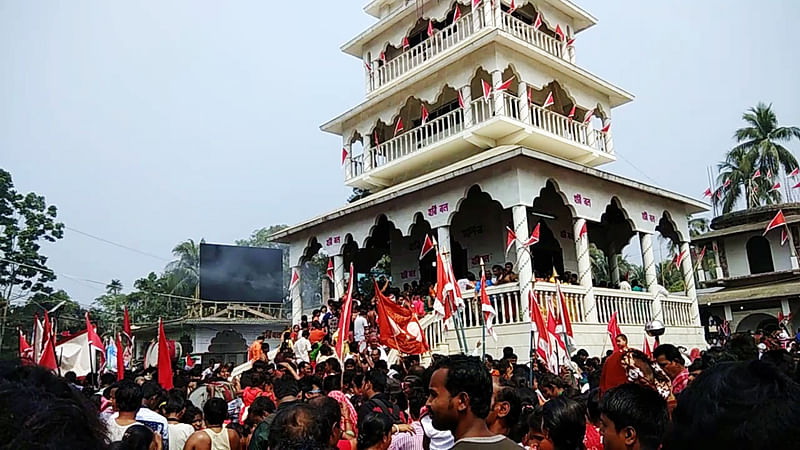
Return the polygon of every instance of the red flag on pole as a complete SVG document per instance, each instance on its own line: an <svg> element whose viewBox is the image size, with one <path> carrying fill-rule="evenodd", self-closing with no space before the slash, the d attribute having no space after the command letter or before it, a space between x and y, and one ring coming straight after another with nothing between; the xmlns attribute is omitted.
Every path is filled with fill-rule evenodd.
<svg viewBox="0 0 800 450"><path fill-rule="evenodd" d="M473 0L473 7L477 6L479 5L481 0Z"/></svg>
<svg viewBox="0 0 800 450"><path fill-rule="evenodd" d="M564 41L565 39L565 35L559 24L556 25L555 34L558 36L559 40Z"/></svg>
<svg viewBox="0 0 800 450"><path fill-rule="evenodd" d="M432 22L432 20L429 20L427 31L428 36L431 37L433 36L434 32L434 28Z"/></svg>
<svg viewBox="0 0 800 450"><path fill-rule="evenodd" d="M573 329L571 323L568 310L566 304L566 300L564 295L561 289L561 285L557 280L556 285L557 293L559 298L560 304L560 321L563 325L564 331L570 340L574 339Z"/></svg>
<svg viewBox="0 0 800 450"><path fill-rule="evenodd" d="M508 89L511 85L515 77L516 76L512 76L511 78L504 82L502 82L502 84L496 88L496 91L504 91Z"/></svg>
<svg viewBox="0 0 800 450"><path fill-rule="evenodd" d="M394 136L397 136L398 133L402 131L403 131L403 124L402 119L403 118L399 117L398 118L394 132Z"/></svg>
<svg viewBox="0 0 800 450"><path fill-rule="evenodd" d="M528 106L530 106L533 104L532 93L532 89L530 88L528 88L527 96L528 102Z"/></svg>
<svg viewBox="0 0 800 450"><path fill-rule="evenodd" d="M427 253L428 253L434 249L434 245L433 241L430 236L426 234L421 250L421 252L419 258L421 260L425 257Z"/></svg>
<svg viewBox="0 0 800 450"><path fill-rule="evenodd" d="M508 12L509 14L515 11L516 7L515 2L514 0L511 0L510 5Z"/></svg>
<svg viewBox="0 0 800 450"><path fill-rule="evenodd" d="M782 210L780 210L776 215L770 222L767 226L763 234L764 235L771 230L780 226L786 225L786 221Z"/></svg>
<svg viewBox="0 0 800 450"><path fill-rule="evenodd" d="M437 259L436 264L437 273L436 274L436 294L434 304L434 309L435 313L442 317L446 328L447 326L447 321L451 318L452 312L450 302L446 300L445 287L448 282L448 278L441 253L437 251L436 254Z"/></svg>
<svg viewBox="0 0 800 450"><path fill-rule="evenodd" d="M791 188L794 189L795 189L800 187L800 183L798 183Z"/></svg>
<svg viewBox="0 0 800 450"><path fill-rule="evenodd" d="M505 254L507 255L513 245L514 245L517 238L513 230L509 227L507 227L507 241L506 245Z"/></svg>
<svg viewBox="0 0 800 450"><path fill-rule="evenodd" d="M298 268L292 268L292 272L290 281L289 290L293 290L295 286L299 283L300 279L300 274Z"/></svg>
<svg viewBox="0 0 800 450"><path fill-rule="evenodd" d="M424 125L426 123L429 116L428 110L427 109L424 104L421 104L421 123Z"/></svg>
<svg viewBox="0 0 800 450"><path fill-rule="evenodd" d="M43 331L43 342L47 342L50 337L52 336L53 332L51 323L49 317L48 311L46 309L44 314Z"/></svg>
<svg viewBox="0 0 800 450"><path fill-rule="evenodd" d="M529 247L539 242L540 236L540 223L537 223L529 239L522 243L523 247Z"/></svg>
<svg viewBox="0 0 800 450"><path fill-rule="evenodd" d="M546 108L553 105L554 103L554 97L552 91L550 91L547 96L542 107L545 108Z"/></svg>
<svg viewBox="0 0 800 450"><path fill-rule="evenodd" d="M533 26L534 30L538 30L541 26L543 22L542 19L541 13L537 13Z"/></svg>
<svg viewBox="0 0 800 450"><path fill-rule="evenodd" d="M549 342L549 351L550 355L549 362L550 364L549 369L555 373L558 373L560 364L562 358L558 357L561 352L561 356L566 356L566 347L558 334L556 320L550 307L547 312L547 326ZM560 347L562 351L558 352Z"/></svg>
<svg viewBox="0 0 800 450"><path fill-rule="evenodd" d="M485 100L488 100L491 94L492 90L492 86L486 81L481 79L482 83L483 95Z"/></svg>
<svg viewBox="0 0 800 450"><path fill-rule="evenodd" d="M375 280L375 295L377 299L377 311L380 343L404 354L417 355L427 352L428 348L421 325L411 309L406 308L394 302L381 293Z"/></svg>
<svg viewBox="0 0 800 450"><path fill-rule="evenodd" d="M405 50L409 48L410 47L410 43L409 42L408 37L405 37L404 36L402 46L403 44L403 50Z"/></svg>
<svg viewBox="0 0 800 450"><path fill-rule="evenodd" d="M712 195L712 191L710 187L706 189L703 195L705 197L711 197Z"/></svg>
<svg viewBox="0 0 800 450"><path fill-rule="evenodd" d="M32 347L27 341L23 332L21 328L18 329L19 335L19 355L20 359L24 358L26 354L32 353Z"/></svg>
<svg viewBox="0 0 800 450"><path fill-rule="evenodd" d="M721 200L722 198L723 192L721 189L717 191L717 195L716 196L718 200Z"/></svg>
<svg viewBox="0 0 800 450"><path fill-rule="evenodd" d="M117 380L120 381L124 379L125 372L124 355L124 350L119 333L118 332L115 343L116 349L116 354L117 376Z"/></svg>
<svg viewBox="0 0 800 450"><path fill-rule="evenodd" d="M346 148L344 147L342 148L341 159L341 164L344 165L348 155L348 152Z"/></svg>
<svg viewBox="0 0 800 450"><path fill-rule="evenodd" d="M539 302L532 288L529 292L529 308L531 316L531 322L533 331L535 331L537 335L535 340L536 346L536 353L547 365L549 360L549 344L547 328L539 306Z"/></svg>
<svg viewBox="0 0 800 450"><path fill-rule="evenodd" d="M650 345L647 336L645 336L644 339L643 352L648 358L652 359L653 357Z"/></svg>
<svg viewBox="0 0 800 450"><path fill-rule="evenodd" d="M132 334L131 323L127 306L124 306L123 330L123 333L128 339L130 342L132 339Z"/></svg>
<svg viewBox="0 0 800 450"><path fill-rule="evenodd" d="M610 129L611 125L611 121L609 120L607 120L605 125L601 130L601 132L606 133L608 133Z"/></svg>
<svg viewBox="0 0 800 450"><path fill-rule="evenodd" d="M100 351L105 355L105 348L103 344L102 339L98 336L94 327L90 321L89 313L88 310L85 314L85 321L87 332L87 336L90 346L94 347Z"/></svg>
<svg viewBox="0 0 800 450"><path fill-rule="evenodd" d="M594 115L594 109L587 111L583 121L584 125L588 125Z"/></svg>
<svg viewBox="0 0 800 450"><path fill-rule="evenodd" d="M789 237L787 232L786 229L787 228L782 228L781 233L781 246L785 245L785 244L788 240Z"/></svg>
<svg viewBox="0 0 800 450"><path fill-rule="evenodd" d="M574 47L575 39L574 37L567 40L567 44L566 44L568 48L572 48Z"/></svg>
<svg viewBox="0 0 800 450"><path fill-rule="evenodd" d="M453 21L454 22L456 22L461 16L460 8L457 5L454 12Z"/></svg>
<svg viewBox="0 0 800 450"><path fill-rule="evenodd" d="M329 279L333 282L335 282L335 278L334 269L335 271L333 258L329 258L328 265L327 264L326 274Z"/></svg>
<svg viewBox="0 0 800 450"><path fill-rule="evenodd" d="M688 254L685 250L680 252L675 256L674 261L675 267L680 270L682 262L688 255Z"/></svg>
<svg viewBox="0 0 800 450"><path fill-rule="evenodd" d="M465 106L463 97L461 92L459 89L458 94L458 99L459 107L463 110Z"/></svg>
<svg viewBox="0 0 800 450"><path fill-rule="evenodd" d="M162 320L160 317L159 321L158 338L158 361L157 365L158 371L158 381L164 390L169 390L173 388L173 374L171 358Z"/></svg>
<svg viewBox="0 0 800 450"><path fill-rule="evenodd" d="M185 367L189 369L193 368L195 364L195 362L191 355L189 354L186 355Z"/></svg>
<svg viewBox="0 0 800 450"><path fill-rule="evenodd" d="M481 264L482 268L481 277L480 295L481 303L481 309L484 314L484 325L487 331L496 341L497 337L493 327L494 319L496 315L496 311L490 301L486 290L487 288L485 269L483 269L483 261L481 257Z"/></svg>
<svg viewBox="0 0 800 450"><path fill-rule="evenodd" d="M58 369L58 364L56 359L55 350L55 346L54 342L55 338L51 333L44 341L42 352L42 354L38 362L38 365L48 369L54 371Z"/></svg>
<svg viewBox="0 0 800 450"><path fill-rule="evenodd" d="M723 185L723 188L726 188L730 186L732 182L731 181L730 179L726 179Z"/></svg>
<svg viewBox="0 0 800 450"><path fill-rule="evenodd" d="M773 192L778 190L782 187L781 186L780 182L778 182L773 185L769 191L769 192Z"/></svg>
<svg viewBox="0 0 800 450"><path fill-rule="evenodd" d="M368 72L372 72L372 68L369 62L365 60L364 63L365 67Z"/></svg>
<svg viewBox="0 0 800 450"><path fill-rule="evenodd" d="M574 120L574 118L576 111L576 105L573 105L568 115L568 117L570 120Z"/></svg>
<svg viewBox="0 0 800 450"><path fill-rule="evenodd" d="M352 317L352 311L353 305L352 296L352 292L354 280L354 270L353 265L351 262L349 272L349 277L347 293L342 306L342 311L339 324L338 339L336 345L336 351L339 358L343 360L344 356L345 345L348 339Z"/></svg>
<svg viewBox="0 0 800 450"><path fill-rule="evenodd" d="M798 175L800 175L800 168L795 168L789 175L789 177L794 177Z"/></svg>
<svg viewBox="0 0 800 450"><path fill-rule="evenodd" d="M583 221L579 234L578 238L579 240L583 238L587 233L588 232L587 225L587 221L582 219Z"/></svg>
<svg viewBox="0 0 800 450"><path fill-rule="evenodd" d="M386 62L386 58L385 51L381 51L380 54L380 60L385 63Z"/></svg>
<svg viewBox="0 0 800 450"><path fill-rule="evenodd" d="M760 169L757 169L755 173L753 175L751 179L754 179L762 176L761 175Z"/></svg>
<svg viewBox="0 0 800 450"><path fill-rule="evenodd" d="M616 337L623 333L622 332L618 324L617 319L617 312L615 311L610 318L607 326L607 330L615 351L619 350L616 341Z"/></svg>

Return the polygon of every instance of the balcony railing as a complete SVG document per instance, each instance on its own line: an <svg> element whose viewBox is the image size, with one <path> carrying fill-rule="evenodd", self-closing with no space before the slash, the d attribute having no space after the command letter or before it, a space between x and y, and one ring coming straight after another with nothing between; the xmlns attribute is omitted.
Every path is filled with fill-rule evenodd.
<svg viewBox="0 0 800 450"><path fill-rule="evenodd" d="M530 105L530 123L536 127L563 138L595 149L603 152L607 152L605 133L599 130L591 128L580 121L571 120L567 117L534 104Z"/></svg>
<svg viewBox="0 0 800 450"><path fill-rule="evenodd" d="M367 91L371 92L387 84L405 74L433 60L438 56L451 49L494 22L494 17L487 19L484 8L480 7L471 12L466 12L455 22L440 30L436 31L433 35L388 61L373 71L366 69L367 81ZM507 13L503 12L500 19L501 23L495 26L524 41L535 46L556 57L569 61L565 44L515 17Z"/></svg>
<svg viewBox="0 0 800 450"><path fill-rule="evenodd" d="M417 151L455 135L463 131L463 110L457 109L443 115L397 136L379 145L371 151L371 164L366 169L378 167Z"/></svg>

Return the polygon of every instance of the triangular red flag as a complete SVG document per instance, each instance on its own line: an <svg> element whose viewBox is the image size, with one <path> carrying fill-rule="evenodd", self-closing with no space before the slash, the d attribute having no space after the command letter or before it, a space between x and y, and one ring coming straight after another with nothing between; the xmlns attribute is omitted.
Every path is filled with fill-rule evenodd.
<svg viewBox="0 0 800 450"><path fill-rule="evenodd" d="M46 343L53 333L52 325L50 321L48 312L49 311L45 310L44 315L43 330L43 334L42 341Z"/></svg>
<svg viewBox="0 0 800 450"><path fill-rule="evenodd" d="M492 90L492 86L486 81L481 79L482 83L483 95L485 100L488 100L491 94Z"/></svg>
<svg viewBox="0 0 800 450"><path fill-rule="evenodd" d="M568 115L568 119L573 120L576 112L576 105L573 105Z"/></svg>
<svg viewBox="0 0 800 450"><path fill-rule="evenodd" d="M456 6L453 17L453 22L456 22L461 16L460 8L457 6Z"/></svg>
<svg viewBox="0 0 800 450"><path fill-rule="evenodd" d="M421 252L419 258L421 260L425 257L427 253L434 249L434 244L430 236L426 234L421 250Z"/></svg>
<svg viewBox="0 0 800 450"><path fill-rule="evenodd" d="M428 110L427 109L424 104L421 104L421 123L424 125L426 123L429 116Z"/></svg>
<svg viewBox="0 0 800 450"><path fill-rule="evenodd" d="M481 0L473 0L473 7L477 6L479 5Z"/></svg>
<svg viewBox="0 0 800 450"><path fill-rule="evenodd" d="M730 179L726 179L723 185L723 188L726 188L730 186L732 182L731 181Z"/></svg>
<svg viewBox="0 0 800 450"><path fill-rule="evenodd" d="M584 125L588 125L594 115L594 109L587 111L583 121Z"/></svg>
<svg viewBox="0 0 800 450"><path fill-rule="evenodd" d="M786 228L782 228L781 233L781 246L783 246L789 238Z"/></svg>
<svg viewBox="0 0 800 450"><path fill-rule="evenodd" d="M723 195L723 191L720 189L719 191L718 189L717 196L716 194L718 200L721 200Z"/></svg>
<svg viewBox="0 0 800 450"><path fill-rule="evenodd" d="M19 357L22 359L24 356L32 351L32 347L27 341L23 332L21 328L17 331L19 331Z"/></svg>
<svg viewBox="0 0 800 450"><path fill-rule="evenodd" d="M547 365L549 358L548 346L549 348L547 328L539 306L538 300L533 289L529 293L529 308L531 316L531 322L532 328L537 334L535 341L537 354Z"/></svg>
<svg viewBox="0 0 800 450"><path fill-rule="evenodd" d="M800 175L800 168L795 168L789 175L789 177L794 177L798 175Z"/></svg>
<svg viewBox="0 0 800 450"><path fill-rule="evenodd" d="M292 272L290 281L289 290L293 290L295 286L299 283L300 277L299 270L296 268L292 268Z"/></svg>
<svg viewBox="0 0 800 450"><path fill-rule="evenodd" d="M130 342L132 339L132 332L131 323L127 306L124 306L123 329L123 333L128 339Z"/></svg>
<svg viewBox="0 0 800 450"><path fill-rule="evenodd" d="M554 97L552 92L553 91L549 92L542 106L544 108L546 108L553 105L554 103Z"/></svg>
<svg viewBox="0 0 800 450"><path fill-rule="evenodd" d="M574 47L575 39L576 38L569 38L571 39L567 40L567 44L566 44L568 48L570 48Z"/></svg>
<svg viewBox="0 0 800 450"><path fill-rule="evenodd" d="M384 62L384 63L386 62L386 58L385 51L381 51L380 54L380 60Z"/></svg>
<svg viewBox="0 0 800 450"><path fill-rule="evenodd" d="M447 323L452 314L451 303L446 299L445 288L448 279L441 252L436 252L437 259L436 264L437 271L436 276L436 291L434 305L434 312L443 318L445 328L449 327Z"/></svg>
<svg viewBox="0 0 800 450"><path fill-rule="evenodd" d="M410 43L409 42L408 37L404 37L403 40L403 50L405 50L409 48L410 47Z"/></svg>
<svg viewBox="0 0 800 450"><path fill-rule="evenodd" d="M529 239L522 243L523 247L529 247L539 242L540 236L540 223L537 223Z"/></svg>
<svg viewBox="0 0 800 450"><path fill-rule="evenodd" d="M163 320L159 318L158 341L158 361L157 365L158 371L158 381L164 390L169 390L173 388L173 376L172 363L170 355L169 348L163 325Z"/></svg>
<svg viewBox="0 0 800 450"><path fill-rule="evenodd" d="M514 0L511 0L510 5L508 12L509 14L515 11L516 7L515 2Z"/></svg>
<svg viewBox="0 0 800 450"><path fill-rule="evenodd" d="M711 197L712 195L712 191L710 187L704 191L703 197Z"/></svg>
<svg viewBox="0 0 800 450"><path fill-rule="evenodd" d="M796 184L791 188L793 189L800 188L800 182Z"/></svg>
<svg viewBox="0 0 800 450"><path fill-rule="evenodd" d="M85 323L87 331L87 337L90 345L102 352L102 355L105 355L105 348L103 344L102 340L97 333L94 327L90 321L89 313L88 310L85 314Z"/></svg>
<svg viewBox="0 0 800 450"><path fill-rule="evenodd" d="M326 274L329 279L333 282L335 282L334 263L333 258L329 258L328 265L327 264Z"/></svg>
<svg viewBox="0 0 800 450"><path fill-rule="evenodd" d="M364 62L365 68L366 68L368 72L372 72L372 68L368 61L365 60Z"/></svg>
<svg viewBox="0 0 800 450"><path fill-rule="evenodd" d="M403 131L403 126L402 117L398 117L398 118L394 132L394 136L397 136L399 132Z"/></svg>
<svg viewBox="0 0 800 450"><path fill-rule="evenodd" d="M611 125L611 121L609 120L607 120L605 125L601 130L601 132L606 133L608 133L610 129Z"/></svg>
<svg viewBox="0 0 800 450"><path fill-rule="evenodd" d="M502 84L496 88L496 91L504 91L508 89L511 85L515 77L516 76L512 76L511 78L504 82L502 82Z"/></svg>
<svg viewBox="0 0 800 450"><path fill-rule="evenodd" d="M615 311L610 318L607 326L607 330L615 351L619 349L616 343L616 337L623 333L622 332L618 324L617 319L617 312Z"/></svg>
<svg viewBox="0 0 800 450"><path fill-rule="evenodd" d="M434 28L432 22L432 20L429 20L427 31L428 36L431 37L433 36L434 32Z"/></svg>
<svg viewBox="0 0 800 450"><path fill-rule="evenodd" d="M119 333L118 332L115 343L116 349L116 354L117 376L117 380L120 381L124 379L125 372L124 355L124 350Z"/></svg>
<svg viewBox="0 0 800 450"><path fill-rule="evenodd" d="M187 354L186 356L185 367L189 368L190 369L194 367L195 363L194 359L192 358L191 354Z"/></svg>
<svg viewBox="0 0 800 450"><path fill-rule="evenodd" d="M517 238L513 230L509 227L507 227L507 241L506 245L505 254L507 255L511 248L515 243Z"/></svg>
<svg viewBox="0 0 800 450"><path fill-rule="evenodd" d="M541 13L537 13L533 26L534 30L538 30L541 26L543 22L542 19Z"/></svg>
<svg viewBox="0 0 800 450"><path fill-rule="evenodd" d="M682 262L688 255L688 254L685 250L680 252L675 256L675 257L673 261L676 268L680 270Z"/></svg>
<svg viewBox="0 0 800 450"><path fill-rule="evenodd" d="M348 156L348 152L346 148L344 146L342 149L342 153L341 163L343 166Z"/></svg>
<svg viewBox="0 0 800 450"><path fill-rule="evenodd" d="M496 311L494 307L491 303L488 296L485 269L482 269L481 276L480 295L481 305L481 309L484 314L484 326L487 332L496 340L498 339L493 328L494 319L496 316ZM483 268L483 260L481 257L481 265Z"/></svg>
<svg viewBox="0 0 800 450"><path fill-rule="evenodd" d="M461 92L459 90L458 93L457 91L459 107L463 110L465 106L463 97Z"/></svg>
<svg viewBox="0 0 800 450"><path fill-rule="evenodd" d="M559 40L563 41L565 40L565 36L563 30L561 29L559 24L556 25L555 34L558 36Z"/></svg>
<svg viewBox="0 0 800 450"><path fill-rule="evenodd" d="M769 191L770 192L776 191L780 189L781 187L781 186L780 182L778 182L773 185Z"/></svg>
<svg viewBox="0 0 800 450"><path fill-rule="evenodd" d="M578 239L582 239L587 233L588 231L587 226L587 222L584 220L579 233Z"/></svg>
<svg viewBox="0 0 800 450"><path fill-rule="evenodd" d="M39 367L40 366L54 371L58 369L58 364L56 359L55 350L55 343L54 345L55 336L51 335L46 339L45 338L43 345L42 354L38 362Z"/></svg>
<svg viewBox="0 0 800 450"><path fill-rule="evenodd" d="M647 336L645 336L644 339L643 352L648 358L652 359L653 357L652 353Z"/></svg>
<svg viewBox="0 0 800 450"><path fill-rule="evenodd" d="M556 284L556 288L560 303L560 321L562 322L565 332L569 338L574 338L573 330L570 319L568 310L566 306L566 300L561 288L560 284L557 280Z"/></svg>
<svg viewBox="0 0 800 450"><path fill-rule="evenodd" d="M786 221L782 210L779 210L775 217L771 220L763 234L764 235L771 230L780 226L786 225Z"/></svg>
<svg viewBox="0 0 800 450"><path fill-rule="evenodd" d="M755 173L753 175L751 179L754 179L760 177L761 175L760 169L757 169Z"/></svg>
<svg viewBox="0 0 800 450"><path fill-rule="evenodd" d="M338 338L336 344L336 352L340 359L344 358L345 343L348 341L353 305L352 293L354 280L354 270L353 265L351 262L349 272L349 276L347 292L342 307L342 312L340 317L347 320L340 320L339 323Z"/></svg>

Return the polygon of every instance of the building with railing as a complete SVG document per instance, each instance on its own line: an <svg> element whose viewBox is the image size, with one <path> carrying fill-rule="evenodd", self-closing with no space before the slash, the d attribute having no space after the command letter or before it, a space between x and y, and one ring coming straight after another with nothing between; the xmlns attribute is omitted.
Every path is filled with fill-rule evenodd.
<svg viewBox="0 0 800 450"><path fill-rule="evenodd" d="M800 270L797 259L798 250L797 245L800 241L800 203L785 203L738 211L715 217L710 224L711 230L691 240L696 249L706 248L703 264L698 266L698 276L700 288L698 295L703 325L709 326L710 334L718 333L723 323L728 322L730 332L754 332L758 330L773 331L779 326L779 318L784 318L789 332L795 331L800 322L794 319L800 309ZM782 210L788 224L764 234L765 227Z"/></svg>
<svg viewBox="0 0 800 450"><path fill-rule="evenodd" d="M657 286L653 238L659 235L689 251L687 216L707 209L705 203L602 171L596 167L615 160L610 110L631 101L633 96L576 64L575 35L596 23L596 19L569 0L516 1L514 11L507 0L416 2L401 0L373 0L364 9L378 21L342 47L343 51L360 59L364 69L366 96L361 103L321 126L323 130L343 137L345 184L371 192L367 197L274 234L273 239L290 245L291 264L299 271L318 253L334 258L336 297L345 290L345 270L352 262L359 276L366 274L386 255L390 256L392 284L435 282L432 254L420 260L418 251L426 234L434 236L451 261L456 276L479 275L481 258L490 266L512 261L520 281L489 289L498 311L496 328L502 344L526 348L530 333L528 293L536 289L543 304L553 297L554 285L535 279L567 271L578 274L578 285L564 286L579 345L598 353L604 345L605 324L615 311L635 346L642 342L644 323L658 318L667 324L666 340L690 347L703 344L690 257L682 264L686 291L667 294ZM594 286L589 251L590 243L607 254L613 285L620 283L617 257L633 239L638 241L645 270L644 293ZM430 315L423 322L427 336L442 351L455 350L455 335ZM527 250L519 244L505 254L505 228L527 237L538 223L541 230L541 242ZM469 302L461 312L470 344L480 335L477 305ZM294 322L315 306L295 289L292 293Z"/></svg>

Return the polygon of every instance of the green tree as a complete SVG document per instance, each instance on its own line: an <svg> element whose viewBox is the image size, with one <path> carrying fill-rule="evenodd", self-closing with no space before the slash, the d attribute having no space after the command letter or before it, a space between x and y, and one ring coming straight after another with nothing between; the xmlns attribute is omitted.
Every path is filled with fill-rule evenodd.
<svg viewBox="0 0 800 450"><path fill-rule="evenodd" d="M106 290L108 294L115 295L119 295L121 292L123 288L121 281L117 279L113 279L107 286L106 284Z"/></svg>
<svg viewBox="0 0 800 450"><path fill-rule="evenodd" d="M355 187L354 186L352 194L348 197L347 202L352 203L361 199L365 198L372 193L368 190Z"/></svg>
<svg viewBox="0 0 800 450"><path fill-rule="evenodd" d="M689 217L688 224L689 232L691 237L694 238L699 236L709 231L709 222L707 218L699 217L693 218Z"/></svg>
<svg viewBox="0 0 800 450"><path fill-rule="evenodd" d="M172 284L168 287L172 290L164 293L189 297L194 297L199 281L200 251L200 245L190 238L174 246L172 251L177 260L173 261L167 265L165 272L170 274ZM206 242L201 239L200 244Z"/></svg>
<svg viewBox="0 0 800 450"><path fill-rule="evenodd" d="M55 274L46 267L47 258L40 253L40 245L42 241L53 242L63 237L63 223L56 222L57 210L54 205L47 205L44 197L34 193L20 194L14 187L11 174L0 168L0 256L0 304L3 314L3 321L0 325L0 349L2 349L5 333L5 328L10 302L37 293L51 293L53 289L46 284L56 279Z"/></svg>
<svg viewBox="0 0 800 450"><path fill-rule="evenodd" d="M656 265L656 269L658 282L670 292L684 292L685 287L682 273L675 265L672 261L662 261Z"/></svg>

